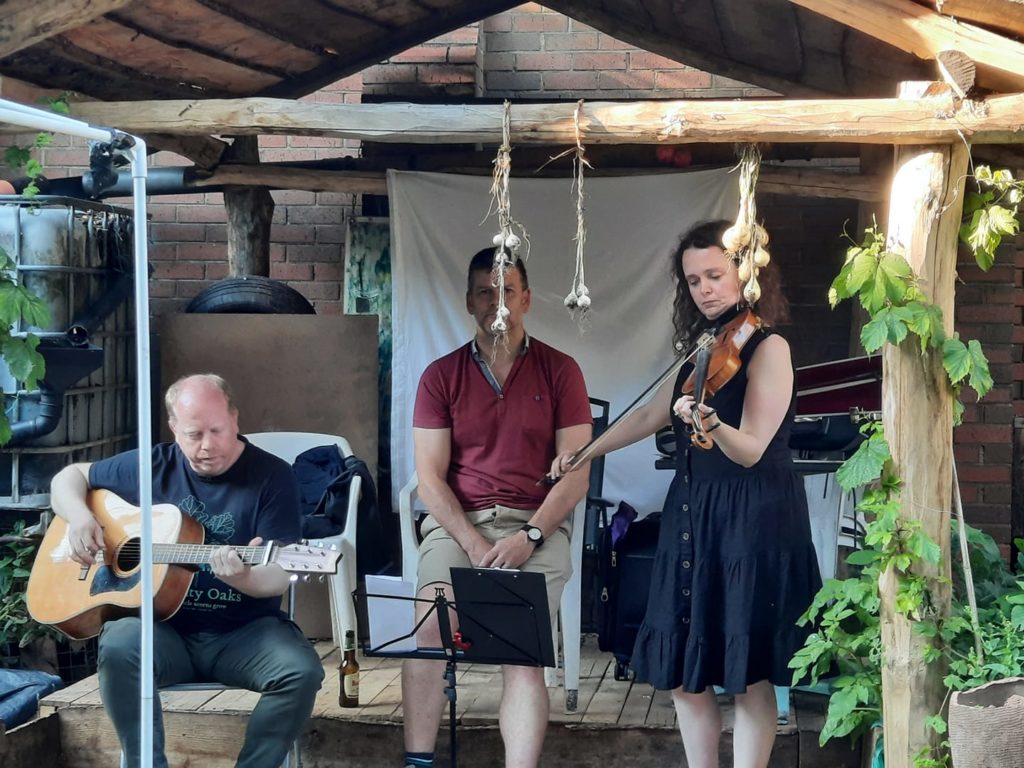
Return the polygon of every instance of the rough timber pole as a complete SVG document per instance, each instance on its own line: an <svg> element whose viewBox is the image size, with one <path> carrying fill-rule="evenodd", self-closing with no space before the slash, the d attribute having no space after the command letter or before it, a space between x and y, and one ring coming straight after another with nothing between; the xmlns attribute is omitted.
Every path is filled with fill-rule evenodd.
<svg viewBox="0 0 1024 768"><path fill-rule="evenodd" d="M274 201L268 189L251 185L247 187L227 186L224 193L227 223L227 251L229 276L238 277L251 275L270 277L270 257L269 253L270 233L274 208ZM228 151L231 160L259 164L257 136L238 136Z"/></svg>
<svg viewBox="0 0 1024 768"><path fill-rule="evenodd" d="M943 554L939 566L924 565L917 572L948 580L941 584L933 580L931 603L926 609L947 617L950 609L949 575L952 431L952 398L939 352L922 356L917 344L908 342L896 348L887 345L883 354L883 413L885 432L893 457L896 472L902 479L901 514L904 519L921 521L923 532L939 545ZM890 249L903 254L919 277L924 294L942 309L947 335L953 332L954 287L958 228L961 219L968 150L962 143L942 146L897 148L887 235ZM896 581L888 571L881 578L881 631L883 647L882 685L886 768L911 768L918 751L939 741L926 726L926 719L940 711L944 696L941 664L925 665L922 656L927 640L914 632L911 621L895 611Z"/></svg>

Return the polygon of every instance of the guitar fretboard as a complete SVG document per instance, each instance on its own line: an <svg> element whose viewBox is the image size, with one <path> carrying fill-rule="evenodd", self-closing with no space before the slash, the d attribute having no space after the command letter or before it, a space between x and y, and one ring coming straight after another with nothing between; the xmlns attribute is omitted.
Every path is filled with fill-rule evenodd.
<svg viewBox="0 0 1024 768"><path fill-rule="evenodd" d="M191 544L153 544L153 562L163 564L176 564L199 565L208 563L211 555L219 547L211 545ZM264 562L267 546L234 546L234 550L245 564L256 565Z"/></svg>

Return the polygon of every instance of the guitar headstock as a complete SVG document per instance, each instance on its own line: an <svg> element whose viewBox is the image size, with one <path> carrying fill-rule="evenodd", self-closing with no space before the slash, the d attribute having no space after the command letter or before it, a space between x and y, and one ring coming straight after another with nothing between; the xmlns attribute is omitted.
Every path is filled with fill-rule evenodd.
<svg viewBox="0 0 1024 768"><path fill-rule="evenodd" d="M336 573L342 553L336 545L328 545L321 541L304 541L299 543L286 546L280 546L275 549L271 557L270 561L278 564L281 568L290 573L327 575Z"/></svg>

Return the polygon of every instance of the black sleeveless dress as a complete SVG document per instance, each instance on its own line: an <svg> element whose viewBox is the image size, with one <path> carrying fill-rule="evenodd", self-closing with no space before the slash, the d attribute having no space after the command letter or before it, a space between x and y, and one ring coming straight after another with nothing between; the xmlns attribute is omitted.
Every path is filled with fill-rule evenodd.
<svg viewBox="0 0 1024 768"><path fill-rule="evenodd" d="M715 684L729 693L744 693L748 685L765 679L782 686L790 685L793 673L786 665L812 630L795 624L821 586L802 479L794 472L788 441L795 408L795 386L787 416L758 463L747 469L729 460L716 445L710 451L692 447L683 422L671 414L678 448L676 472L664 506L646 616L637 636L631 664L638 678L659 689L681 688L696 694ZM721 422L739 427L747 381L747 365L761 342L775 331L766 329L756 332L741 351L742 369L706 403L716 409ZM685 365L674 385L673 404L692 367ZM716 320L722 325L735 314Z"/></svg>

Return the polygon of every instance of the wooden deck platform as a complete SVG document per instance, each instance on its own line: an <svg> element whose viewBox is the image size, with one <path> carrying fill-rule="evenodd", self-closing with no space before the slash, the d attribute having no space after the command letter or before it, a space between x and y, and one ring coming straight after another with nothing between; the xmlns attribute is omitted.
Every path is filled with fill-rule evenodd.
<svg viewBox="0 0 1024 768"><path fill-rule="evenodd" d="M552 708L543 761L548 768L576 766L658 767L686 765L669 693L653 691L649 686L614 680L612 657L597 650L595 637L584 638L578 712L565 713L563 688L550 688ZM360 709L339 708L338 652L329 642L317 645L328 673L303 740L303 768L396 768L402 758L400 663L393 659L361 658ZM258 697L250 691L231 690L220 692L185 692L162 694L169 764L175 768L230 768L234 763L248 716ZM45 698L40 714L58 718L63 768L112 768L117 765L118 744L99 700L95 675ZM457 702L460 766L499 766L503 760L497 717L502 679L498 667L467 665L458 669ZM859 752L843 742L818 748L823 698L794 695L788 722L780 723L771 765L775 768L854 768L859 765ZM724 716L722 766L731 766L732 707L723 696ZM447 717L439 736L436 766L447 766L448 734Z"/></svg>

